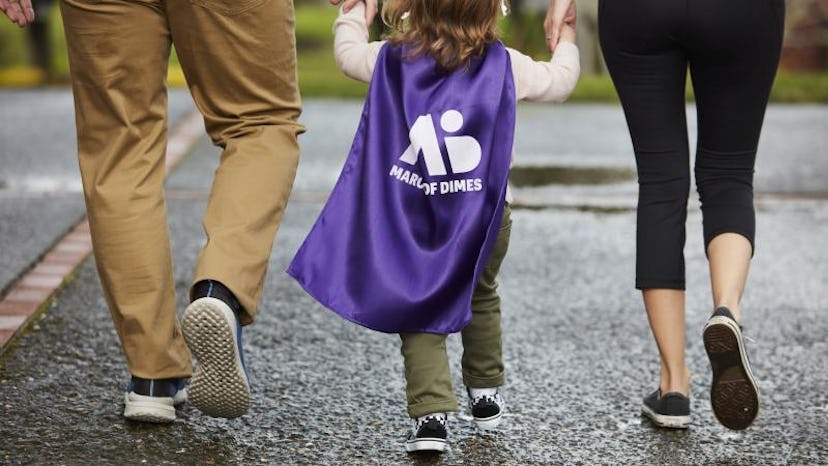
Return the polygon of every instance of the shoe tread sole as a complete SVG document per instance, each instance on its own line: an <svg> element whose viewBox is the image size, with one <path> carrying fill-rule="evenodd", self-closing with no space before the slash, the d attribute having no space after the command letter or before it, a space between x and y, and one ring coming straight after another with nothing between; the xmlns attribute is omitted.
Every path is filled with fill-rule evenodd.
<svg viewBox="0 0 828 466"><path fill-rule="evenodd" d="M731 319L713 317L704 330L703 340L713 373L710 398L714 415L724 426L734 430L742 430L750 426L757 416L759 409L759 393L749 367L743 345Z"/></svg>
<svg viewBox="0 0 828 466"><path fill-rule="evenodd" d="M214 298L200 298L192 303L185 311L182 324L183 333L186 341L198 363L188 386L188 401L198 409L209 416L225 418L236 418L246 413L249 408L251 398L248 384L239 358L235 330L228 321L225 312L232 312L220 301Z"/></svg>

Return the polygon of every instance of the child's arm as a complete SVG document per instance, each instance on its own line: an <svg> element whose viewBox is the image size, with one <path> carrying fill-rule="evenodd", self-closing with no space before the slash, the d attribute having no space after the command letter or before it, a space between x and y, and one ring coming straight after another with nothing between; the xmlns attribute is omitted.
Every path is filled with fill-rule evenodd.
<svg viewBox="0 0 828 466"><path fill-rule="evenodd" d="M338 66L346 76L364 82L369 82L380 50L384 42L368 42L369 35L365 17L365 5L362 1L346 13L342 11L334 24L334 53L336 62Z"/></svg>
<svg viewBox="0 0 828 466"><path fill-rule="evenodd" d="M515 81L516 92L518 100L562 102L568 98L576 84L580 73L579 52L577 47L574 43L574 30L568 26L564 26L564 31L561 32L561 39L550 61L546 62L537 61L511 48L507 49L510 54Z"/></svg>

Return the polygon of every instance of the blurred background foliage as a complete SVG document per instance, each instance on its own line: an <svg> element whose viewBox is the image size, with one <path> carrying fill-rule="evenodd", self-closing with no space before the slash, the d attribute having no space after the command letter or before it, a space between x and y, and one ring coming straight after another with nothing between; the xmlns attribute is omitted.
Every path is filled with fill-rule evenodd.
<svg viewBox="0 0 828 466"><path fill-rule="evenodd" d="M787 0L786 35L781 68L771 98L777 102L811 102L828 103L828 0ZM58 3L50 0L37 0L38 16L44 20L33 29L21 30L4 19L0 19L0 86L68 85L68 66ZM332 54L332 25L338 9L330 6L326 0L296 0L296 31L301 92L306 97L362 97L367 86L345 78L336 67ZM578 26L578 40L583 70L581 79L571 99L583 101L616 101L616 95L606 74L597 44L597 0L577 0L579 13ZM542 26L547 0L511 0L512 13L501 22L500 28L504 42L538 59L548 59ZM186 85L173 50L168 78L172 86ZM381 23L376 23L374 29L375 37L381 32ZM688 98L692 98L692 88L688 85Z"/></svg>

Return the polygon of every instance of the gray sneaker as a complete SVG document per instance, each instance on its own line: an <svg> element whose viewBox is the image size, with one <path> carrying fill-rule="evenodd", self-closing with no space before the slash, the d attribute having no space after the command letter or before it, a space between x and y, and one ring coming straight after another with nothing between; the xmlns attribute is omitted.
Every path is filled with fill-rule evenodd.
<svg viewBox="0 0 828 466"><path fill-rule="evenodd" d="M124 417L129 420L141 422L162 423L173 422L176 418L175 407L187 401L186 378L154 379L148 379L132 376L125 392L124 397L125 404L124 411Z"/></svg>
<svg viewBox="0 0 828 466"><path fill-rule="evenodd" d="M203 281L194 286L193 301L185 310L182 321L182 328L185 339L197 362L193 376L190 381L188 393L190 403L205 414L213 417L232 418L241 416L248 411L251 401L249 382L243 353L242 328L237 315L240 309L237 302L230 291L220 283L215 281Z"/></svg>

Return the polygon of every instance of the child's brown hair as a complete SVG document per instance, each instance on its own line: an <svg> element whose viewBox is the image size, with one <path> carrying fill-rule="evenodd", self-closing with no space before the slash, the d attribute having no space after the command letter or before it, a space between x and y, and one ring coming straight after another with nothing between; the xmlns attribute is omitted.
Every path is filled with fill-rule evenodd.
<svg viewBox="0 0 828 466"><path fill-rule="evenodd" d="M398 44L405 43L413 46L412 55L428 54L434 57L439 67L446 71L451 71L465 64L472 56L481 54L489 44L497 40L497 22L501 8L505 0L385 0L382 10L382 18L393 30L389 38L390 43Z"/></svg>

